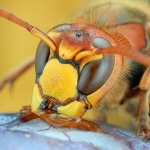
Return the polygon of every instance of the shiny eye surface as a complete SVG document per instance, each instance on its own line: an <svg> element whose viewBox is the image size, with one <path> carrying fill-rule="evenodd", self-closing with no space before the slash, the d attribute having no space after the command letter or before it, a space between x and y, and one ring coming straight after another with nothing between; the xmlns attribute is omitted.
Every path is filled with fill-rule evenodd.
<svg viewBox="0 0 150 150"><path fill-rule="evenodd" d="M39 78L41 75L45 66L45 65L47 62L49 58L50 53L50 49L46 43L42 41L41 41L37 49L35 61L36 76L36 81L34 82L39 83Z"/></svg>
<svg viewBox="0 0 150 150"><path fill-rule="evenodd" d="M77 32L76 35L76 37L80 38L82 35L82 33L81 32Z"/></svg>
<svg viewBox="0 0 150 150"><path fill-rule="evenodd" d="M83 68L79 78L78 85L78 91L83 94L86 95L92 94L93 93L97 90L104 85L109 78L112 72L114 65L115 58L114 55L109 55L105 54L102 59L91 61L86 64Z"/></svg>

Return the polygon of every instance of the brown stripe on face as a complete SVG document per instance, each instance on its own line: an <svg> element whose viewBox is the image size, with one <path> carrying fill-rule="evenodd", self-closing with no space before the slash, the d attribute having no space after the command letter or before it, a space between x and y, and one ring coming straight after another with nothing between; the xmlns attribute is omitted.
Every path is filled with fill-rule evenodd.
<svg viewBox="0 0 150 150"><path fill-rule="evenodd" d="M112 72L114 66L114 62L115 58L113 54L111 55L105 54L102 59L98 60L95 60L88 63L84 66L80 75L78 82L78 91L83 94L88 95L95 92L97 90L105 84L105 83L108 79Z"/></svg>
<svg viewBox="0 0 150 150"><path fill-rule="evenodd" d="M52 96L46 95L43 94L43 92L42 88L40 84L38 84L38 86L39 92L43 100L44 101L40 104L39 109L51 109L57 105L63 106L68 104L76 100L74 97L71 97L65 100L66 101L61 101Z"/></svg>

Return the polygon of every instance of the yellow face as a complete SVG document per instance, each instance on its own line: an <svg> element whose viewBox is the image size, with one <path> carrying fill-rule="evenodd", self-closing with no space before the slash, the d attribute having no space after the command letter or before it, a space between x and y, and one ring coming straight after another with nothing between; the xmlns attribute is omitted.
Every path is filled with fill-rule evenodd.
<svg viewBox="0 0 150 150"><path fill-rule="evenodd" d="M33 93L32 102L32 111L35 112L39 109L46 109L55 110L55 112L72 117L81 117L87 109L94 107L99 101L103 97L103 93L101 98L100 95L101 92L109 90L110 86L104 86L107 81L112 74L118 76L119 72L113 72L114 65L119 64L116 60L114 55L93 55L93 50L97 50L93 45L93 39L100 36L100 43L102 47L107 47L113 44L112 39L109 41L104 38L106 33L103 31L100 32L98 28L95 27L95 29L93 32L93 26L82 24L77 23L75 24L66 24L58 26L52 29L48 34L55 43L57 47L54 52L48 48L45 44L41 43L37 51L36 58L36 82Z"/></svg>
<svg viewBox="0 0 150 150"><path fill-rule="evenodd" d="M42 88L44 95L49 95L64 103L67 99L72 97L72 98L76 96L77 95L77 91L76 86L77 88L78 73L77 71L72 65L68 64L63 64L58 61L59 60L55 58L50 60L49 60L45 67L43 71L43 73L40 78L40 84Z"/></svg>

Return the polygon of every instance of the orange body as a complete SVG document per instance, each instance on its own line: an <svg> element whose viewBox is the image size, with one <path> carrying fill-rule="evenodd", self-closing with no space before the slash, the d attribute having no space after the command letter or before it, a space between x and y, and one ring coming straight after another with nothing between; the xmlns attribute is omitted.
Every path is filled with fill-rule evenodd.
<svg viewBox="0 0 150 150"><path fill-rule="evenodd" d="M132 76L137 68L141 68L139 71L141 75L144 70L142 66L128 58L115 54L113 56L113 61L110 59L111 64L103 68L108 67L110 71L107 79L100 79L97 77L94 81L94 76L98 76L103 70L93 72L95 66L91 66L93 70L88 69L90 65L102 65L97 61L101 60L103 62L105 54L93 55L92 50L96 51L97 49L92 40L98 37L108 41L101 42L99 47L119 46L121 52L121 48L124 47L141 52L146 50L146 31L143 22L144 17L139 15L140 11L137 15L133 9L124 5L108 4L96 6L82 13L74 18L71 23L60 25L50 30L48 34L57 46L56 51L50 53L46 62L41 71L34 89L32 103L32 110L33 112L37 111L44 100L49 101L49 105L45 107L52 110L54 107L56 112L62 114L72 117L81 117L87 109L94 107L99 104L103 107L103 106L111 108L121 102L130 89L137 86L138 82L135 85ZM93 89L95 84L99 84L99 79L105 82L100 86ZM127 18L125 17L132 12L136 16ZM134 74L139 81L140 75ZM88 76L84 81L83 74ZM110 44L105 46L105 42ZM39 57L39 52L37 52L37 57ZM108 101L110 105L107 105Z"/></svg>

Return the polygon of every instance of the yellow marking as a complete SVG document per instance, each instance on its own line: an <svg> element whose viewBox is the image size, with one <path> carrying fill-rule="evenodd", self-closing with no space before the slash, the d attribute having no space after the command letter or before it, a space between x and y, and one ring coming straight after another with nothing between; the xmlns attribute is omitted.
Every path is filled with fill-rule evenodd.
<svg viewBox="0 0 150 150"><path fill-rule="evenodd" d="M35 84L33 91L32 101L31 108L32 112L37 111L37 110L39 107L43 100L40 94L39 89L37 84Z"/></svg>
<svg viewBox="0 0 150 150"><path fill-rule="evenodd" d="M75 45L71 45L65 41L63 41L65 40L61 41L61 43L59 47L59 56L64 59L66 60L67 59L73 59L80 50L81 48L79 46Z"/></svg>
<svg viewBox="0 0 150 150"><path fill-rule="evenodd" d="M75 58L75 61L78 61L85 57L94 55L93 52L94 51L86 50L85 51L78 53Z"/></svg>
<svg viewBox="0 0 150 150"><path fill-rule="evenodd" d="M47 35L54 40L56 38L57 39L60 35L60 33L58 32L49 32Z"/></svg>
<svg viewBox="0 0 150 150"><path fill-rule="evenodd" d="M77 88L76 90L78 78L78 73L77 71L72 65L68 64L64 64L60 63L57 59L51 59L46 65L40 78L40 84L42 88L44 96L45 95L51 96L61 101L64 101L69 98L74 97L75 97L77 93Z"/></svg>
<svg viewBox="0 0 150 150"><path fill-rule="evenodd" d="M88 56L82 59L81 62L80 67L80 71L81 71L85 64L93 60L96 60L104 58L103 57L103 55L101 53L100 55L90 56Z"/></svg>
<svg viewBox="0 0 150 150"><path fill-rule="evenodd" d="M81 47L80 47L76 45L71 45L61 38L60 37L61 32L56 32L50 31L48 34L48 36L52 38L54 40L52 41L57 41L56 43L59 41L60 42L57 48L58 48L58 53L60 57L66 60L67 59L73 59L78 52L80 51ZM58 40L59 38L61 41L61 42Z"/></svg>
<svg viewBox="0 0 150 150"><path fill-rule="evenodd" d="M50 52L49 60L54 57L54 53L51 49Z"/></svg>
<svg viewBox="0 0 150 150"><path fill-rule="evenodd" d="M86 110L85 108L86 104L85 105L84 101L82 102L74 101L64 106L60 106L57 108L57 112L61 114L62 114L72 117L77 117L77 118L82 116Z"/></svg>

